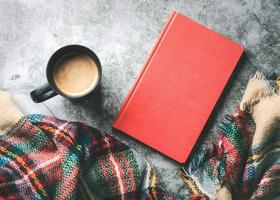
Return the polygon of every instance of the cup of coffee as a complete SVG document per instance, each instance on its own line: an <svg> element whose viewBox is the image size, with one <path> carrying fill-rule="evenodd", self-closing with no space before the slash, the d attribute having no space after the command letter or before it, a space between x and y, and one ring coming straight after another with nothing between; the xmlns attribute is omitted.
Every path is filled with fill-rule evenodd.
<svg viewBox="0 0 280 200"><path fill-rule="evenodd" d="M41 86L34 90L30 93L31 97L34 102L39 103L49 99L59 94L71 100L82 100L95 93L99 89L102 74L102 70L100 61L97 56L93 51L86 47L79 45L68 45L57 50L51 57L48 62L46 72L48 83Z"/></svg>

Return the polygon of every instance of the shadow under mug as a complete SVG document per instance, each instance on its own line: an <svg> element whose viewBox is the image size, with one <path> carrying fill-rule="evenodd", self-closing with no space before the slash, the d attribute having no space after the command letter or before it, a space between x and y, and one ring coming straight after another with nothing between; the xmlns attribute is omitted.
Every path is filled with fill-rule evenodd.
<svg viewBox="0 0 280 200"><path fill-rule="evenodd" d="M60 95L65 97L71 100L82 100L97 92L97 91L100 86L102 71L100 60L94 52L88 48L84 46L78 45L69 45L61 48L54 53L49 60L47 65L46 74L48 82L48 83L45 84L33 90L30 94L30 95L32 99L35 103L39 103L47 100L59 94ZM54 79L54 73L55 67L58 63L64 56L70 55L72 54L83 54L89 56L96 64L98 71L99 74L97 82L95 86L91 90L84 94L80 96L71 96L64 93L56 86Z"/></svg>

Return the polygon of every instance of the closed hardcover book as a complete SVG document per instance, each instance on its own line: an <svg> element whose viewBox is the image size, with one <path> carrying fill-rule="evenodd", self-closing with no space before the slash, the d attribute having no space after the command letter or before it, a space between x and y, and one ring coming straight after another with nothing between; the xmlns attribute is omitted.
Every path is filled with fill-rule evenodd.
<svg viewBox="0 0 280 200"><path fill-rule="evenodd" d="M148 59L123 104L113 125L114 128L138 140L171 158L181 163L185 162L190 154L204 127L229 79L239 59L243 52L243 47L229 39L178 13L174 12L169 19Z"/></svg>

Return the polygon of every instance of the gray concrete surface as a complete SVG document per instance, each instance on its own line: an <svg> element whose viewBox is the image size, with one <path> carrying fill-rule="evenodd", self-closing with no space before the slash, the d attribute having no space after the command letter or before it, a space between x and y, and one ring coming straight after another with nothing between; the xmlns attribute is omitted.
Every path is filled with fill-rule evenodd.
<svg viewBox="0 0 280 200"><path fill-rule="evenodd" d="M210 125L209 135L226 112L233 112L240 99L249 77L258 69L269 75L273 70L280 74L280 0L274 0L175 0L153 0L100 0L96 1L82 0L0 0L0 89L10 92L22 110L26 113L39 113L53 115L59 118L85 122L115 136L140 152L157 167L165 181L166 188L179 196L184 196L183 182L175 175L179 165L156 152L129 138L124 135L112 132L111 126L121 104L140 70L172 10L176 10L196 20L245 46L246 52L239 65L239 69L232 80L216 113ZM85 45L94 50L100 58L103 66L104 73L101 94L84 102L76 103L71 102L61 97L56 97L42 104L34 104L29 97L29 92L36 87L46 82L45 69L48 59L54 51L62 46L73 43Z"/></svg>

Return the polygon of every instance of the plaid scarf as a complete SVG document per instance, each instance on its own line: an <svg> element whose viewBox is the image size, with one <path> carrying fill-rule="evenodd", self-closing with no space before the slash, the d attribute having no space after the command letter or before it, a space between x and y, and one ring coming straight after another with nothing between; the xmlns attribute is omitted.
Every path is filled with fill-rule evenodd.
<svg viewBox="0 0 280 200"><path fill-rule="evenodd" d="M280 199L280 115L280 85L279 78L277 82L266 80L262 73L257 72L250 80L240 105L235 115L227 115L216 132L218 136L218 140L212 139L208 145L201 150L196 152L191 162L182 167L182 177L191 190L191 199L223 199L225 200L234 199L243 200L248 199L252 200L267 199Z"/></svg>
<svg viewBox="0 0 280 200"><path fill-rule="evenodd" d="M253 200L262 199L280 199L280 192L279 188L280 182L280 141L279 132L277 137L272 137L262 143L256 145L252 145L252 141L254 136L255 124L250 114L243 113L239 110L237 116L228 115L219 128L218 134L220 138L217 142L213 142L209 149L194 156L195 158L190 164L186 164L182 169L182 177L191 189L192 199L206 199L213 198L208 180L216 187L224 188L223 192L224 198L217 199L227 199L226 196L230 194L229 199L238 199L242 200L249 199Z"/></svg>
<svg viewBox="0 0 280 200"><path fill-rule="evenodd" d="M125 199L129 200L148 199L176 199L173 195L161 189L156 172L152 169L148 163L137 157L135 153L127 146L117 140L106 134L102 134L97 130L81 123L63 121L51 116L35 115L30 115L21 119L9 132L4 135L0 136L0 199L24 199L28 200L33 199L108 199L121 200Z"/></svg>

